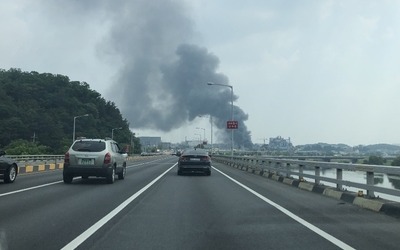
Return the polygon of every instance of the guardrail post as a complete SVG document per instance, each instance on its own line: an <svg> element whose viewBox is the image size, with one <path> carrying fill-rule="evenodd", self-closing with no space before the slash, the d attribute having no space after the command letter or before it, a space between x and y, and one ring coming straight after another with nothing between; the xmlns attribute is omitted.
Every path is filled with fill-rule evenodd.
<svg viewBox="0 0 400 250"><path fill-rule="evenodd" d="M374 192L370 187L373 187L374 185L374 172L368 172L367 170L367 174L366 178L368 187L367 192L367 196L371 197L375 197Z"/></svg>
<svg viewBox="0 0 400 250"><path fill-rule="evenodd" d="M272 164L272 163L273 162L270 161L266 162L266 164L268 169L267 170L268 174L269 174L273 171L271 170Z"/></svg>
<svg viewBox="0 0 400 250"><path fill-rule="evenodd" d="M280 173L279 168L280 170L281 163L279 162L275 162L276 174L277 175L281 174Z"/></svg>
<svg viewBox="0 0 400 250"><path fill-rule="evenodd" d="M304 165L299 164L301 165L297 166L299 167L299 181L303 181L303 173Z"/></svg>
<svg viewBox="0 0 400 250"><path fill-rule="evenodd" d="M320 168L321 167L317 166L315 168L315 184L318 184L316 185L320 184L320 178L319 180L320 174Z"/></svg>
<svg viewBox="0 0 400 250"><path fill-rule="evenodd" d="M241 158L240 159L240 160L234 164L233 168L234 167L238 169L241 169L242 165L244 165L245 159Z"/></svg>
<svg viewBox="0 0 400 250"><path fill-rule="evenodd" d="M242 168L242 170L248 171L247 170L251 164L252 159L251 161L251 159L246 159L246 163Z"/></svg>
<svg viewBox="0 0 400 250"><path fill-rule="evenodd" d="M264 170L265 162L264 160L261 160L261 162L259 166L261 171L260 175L263 175L264 174Z"/></svg>
<svg viewBox="0 0 400 250"><path fill-rule="evenodd" d="M336 168L336 176L337 180L342 180L343 178L343 170L338 168L337 170ZM342 190L343 186L342 184L337 183L337 189Z"/></svg>
<svg viewBox="0 0 400 250"><path fill-rule="evenodd" d="M255 173L256 173L260 174L261 172L260 164L261 166L260 161L259 159L256 159L256 164L254 168Z"/></svg>
<svg viewBox="0 0 400 250"><path fill-rule="evenodd" d="M286 166L286 177L289 178L290 176L289 172L290 170L290 163L287 163Z"/></svg>

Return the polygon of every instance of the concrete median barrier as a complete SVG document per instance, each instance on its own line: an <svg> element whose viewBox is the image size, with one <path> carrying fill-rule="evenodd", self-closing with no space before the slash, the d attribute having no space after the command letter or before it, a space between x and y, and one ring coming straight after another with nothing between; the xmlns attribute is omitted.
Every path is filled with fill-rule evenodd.
<svg viewBox="0 0 400 250"><path fill-rule="evenodd" d="M33 165L29 164L23 164L19 163L18 165L19 171L18 169L19 174L30 173L36 172L40 172L52 170L63 169L64 163L60 163L42 164Z"/></svg>

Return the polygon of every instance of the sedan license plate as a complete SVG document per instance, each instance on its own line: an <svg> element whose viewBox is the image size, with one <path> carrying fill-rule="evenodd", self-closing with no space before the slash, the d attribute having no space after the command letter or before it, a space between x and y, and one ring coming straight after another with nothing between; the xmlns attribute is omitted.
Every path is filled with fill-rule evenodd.
<svg viewBox="0 0 400 250"><path fill-rule="evenodd" d="M190 158L190 161L200 161L200 158Z"/></svg>
<svg viewBox="0 0 400 250"><path fill-rule="evenodd" d="M94 163L94 159L81 159L81 165L93 165Z"/></svg>

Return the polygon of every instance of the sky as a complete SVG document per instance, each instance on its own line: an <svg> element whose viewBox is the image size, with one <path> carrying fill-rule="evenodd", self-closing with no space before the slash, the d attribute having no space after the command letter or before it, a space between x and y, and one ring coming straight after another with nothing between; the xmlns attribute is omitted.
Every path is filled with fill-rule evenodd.
<svg viewBox="0 0 400 250"><path fill-rule="evenodd" d="M344 143L352 146L382 143L400 144L400 97L400 29L400 1L380 0L323 0L319 1L307 0L255 0L243 1L221 0L88 0L84 1L72 0L1 0L0 5L0 69L19 68L23 70L66 75L73 81L84 81L108 100L115 102L137 136L161 136L163 141L176 142L206 138L210 142L212 126L214 143L229 141L230 131L225 129L226 121L231 119L231 103L233 99L233 118L239 121L239 129L234 131L236 145L247 146L250 142L261 144L273 137L289 138L294 145L317 143ZM228 86L209 86L206 82L211 82Z"/></svg>

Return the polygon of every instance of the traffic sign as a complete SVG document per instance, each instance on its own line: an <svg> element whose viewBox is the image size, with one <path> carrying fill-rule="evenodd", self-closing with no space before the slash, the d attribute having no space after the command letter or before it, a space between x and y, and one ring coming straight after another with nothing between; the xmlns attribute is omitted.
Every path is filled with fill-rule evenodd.
<svg viewBox="0 0 400 250"><path fill-rule="evenodd" d="M238 129L238 121L227 121L227 129Z"/></svg>

